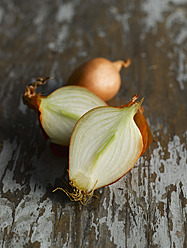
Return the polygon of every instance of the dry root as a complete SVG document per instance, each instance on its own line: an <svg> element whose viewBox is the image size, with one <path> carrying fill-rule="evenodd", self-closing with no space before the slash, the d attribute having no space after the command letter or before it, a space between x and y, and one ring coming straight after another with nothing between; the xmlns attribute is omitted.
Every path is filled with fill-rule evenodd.
<svg viewBox="0 0 187 248"><path fill-rule="evenodd" d="M96 185L94 185L92 190L89 192L83 191L79 189L74 185L72 181L70 181L70 186L72 186L73 190L73 192L70 192L66 189L62 189L64 188L59 187L53 190L52 192L54 192L58 190L60 190L66 193L66 194L70 199L72 201L80 201L82 205L86 205L93 195L97 182L97 180L95 184Z"/></svg>
<svg viewBox="0 0 187 248"><path fill-rule="evenodd" d="M30 107L35 107L37 106L33 106L31 105L35 105L33 100L35 99L36 95L36 90L39 86L43 86L47 81L48 80L53 78L51 77L47 77L45 78L38 78L37 81L26 86L26 88L23 96L23 100L24 104L28 105Z"/></svg>

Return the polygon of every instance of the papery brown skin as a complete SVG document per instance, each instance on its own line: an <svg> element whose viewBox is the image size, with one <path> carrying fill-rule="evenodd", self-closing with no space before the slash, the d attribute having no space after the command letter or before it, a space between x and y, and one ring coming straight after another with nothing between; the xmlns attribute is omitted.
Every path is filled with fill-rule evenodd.
<svg viewBox="0 0 187 248"><path fill-rule="evenodd" d="M46 84L47 80L52 79L52 77L46 77L44 78L39 78L34 82L26 86L26 88L22 98L24 103L25 104L29 107L33 109L34 109L37 113L41 102L40 98L41 99L42 97L44 98L45 96L41 96L41 93L36 94L36 90L37 88Z"/></svg>
<svg viewBox="0 0 187 248"><path fill-rule="evenodd" d="M146 152L149 147L153 141L153 136L151 132L150 128L143 114L144 110L142 105L137 112L134 117L134 120L140 131L142 136L143 142L143 149L141 155L145 152ZM137 93L130 102L122 106L121 107L121 108L131 106L136 101L139 96Z"/></svg>
<svg viewBox="0 0 187 248"><path fill-rule="evenodd" d="M142 153L141 155L146 152L149 147L151 144L153 140L153 136L151 132L150 128L144 116L141 111L142 110L138 110L138 111L134 117L134 120L140 131L142 135L143 143L143 148Z"/></svg>
<svg viewBox="0 0 187 248"><path fill-rule="evenodd" d="M30 108L37 112L39 111L39 108L41 101L40 99L41 97L40 93L37 94L30 97L27 97L24 93L23 100L24 104L25 104ZM28 88L28 86L27 86L25 92Z"/></svg>
<svg viewBox="0 0 187 248"><path fill-rule="evenodd" d="M43 135L46 140L49 138L44 129L43 128L42 124L41 113L40 108L41 98L45 98L45 96L41 96L41 93L36 94L36 91L37 87L38 87L45 84L48 79L52 79L49 77L45 77L47 78L38 78L37 81L29 85L27 85L23 96L23 100L24 104L25 104L30 108L34 110L37 114L39 120L39 124Z"/></svg>
<svg viewBox="0 0 187 248"><path fill-rule="evenodd" d="M77 85L82 86L87 88L93 92L104 100L107 101L114 97L120 89L121 83L120 71L122 67L123 67L127 68L130 64L130 59L126 60L125 62L121 60L115 61L117 62L112 62L107 59L103 58L95 58L85 63L80 66L72 73L67 81L69 85Z"/></svg>

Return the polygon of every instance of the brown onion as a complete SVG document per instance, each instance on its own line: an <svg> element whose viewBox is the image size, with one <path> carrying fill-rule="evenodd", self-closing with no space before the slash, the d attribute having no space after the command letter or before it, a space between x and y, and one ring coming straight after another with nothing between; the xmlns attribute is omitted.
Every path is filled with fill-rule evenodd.
<svg viewBox="0 0 187 248"><path fill-rule="evenodd" d="M87 88L106 101L109 100L115 96L119 90L121 85L121 81L120 72L121 68L123 67L127 68L130 64L130 58L125 61L119 60L115 62L112 62L107 59L103 58L95 58L83 64L74 71L71 75L67 81L69 85L77 85L82 86Z"/></svg>

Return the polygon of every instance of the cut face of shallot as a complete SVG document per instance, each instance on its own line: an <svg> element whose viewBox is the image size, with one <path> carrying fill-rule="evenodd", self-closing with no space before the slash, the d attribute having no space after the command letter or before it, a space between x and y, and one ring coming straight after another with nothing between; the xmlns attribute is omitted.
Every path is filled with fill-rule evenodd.
<svg viewBox="0 0 187 248"><path fill-rule="evenodd" d="M134 120L134 117L141 105L141 102L135 102L136 96L129 104L121 107L100 107L93 109L80 118L75 127L71 137L70 143L69 166L69 175L70 183L73 187L75 192L79 192L79 200L85 199L85 196L90 194L95 189L114 183L126 174L134 165L142 153L144 147L142 134ZM71 198L77 199L74 195L70 194Z"/></svg>
<svg viewBox="0 0 187 248"><path fill-rule="evenodd" d="M45 133L50 138L51 142L61 145L68 146L71 135L74 127L79 118L88 111L93 108L100 106L106 106L107 104L95 94L89 90L83 87L77 86L68 86L62 87L56 90L47 97L41 96L41 94L35 94L35 89L45 83L46 79L41 79L32 85L27 86L23 99L25 104L34 109L39 113L39 119L42 127Z"/></svg>

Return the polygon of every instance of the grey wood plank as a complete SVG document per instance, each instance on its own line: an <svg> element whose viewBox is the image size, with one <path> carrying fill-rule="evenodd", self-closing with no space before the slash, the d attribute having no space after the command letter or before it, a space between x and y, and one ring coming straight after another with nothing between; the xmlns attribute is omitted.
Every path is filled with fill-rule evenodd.
<svg viewBox="0 0 187 248"><path fill-rule="evenodd" d="M186 213L187 191L186 143L187 133L186 127L187 119L186 109L187 53L187 3L183 0L153 1L149 0L87 1L81 0L59 1L25 1L1 0L0 5L0 191L0 246L4 248L37 247L45 248L50 247L122 247L126 248L163 247L182 248L187 247ZM63 185L62 177L67 179L68 156L59 156L53 153L50 142L45 140L39 127L37 115L23 104L22 95L26 85L40 77L51 76L55 77L42 90L47 94L66 84L67 78L76 67L88 59L102 56L112 60L130 58L132 62L129 68L121 71L122 85L116 97L109 101L110 105L118 106L127 103L136 92L145 97L144 105L145 115L158 142L152 144L148 151L138 161L131 171L115 184L96 190L95 195L86 206L73 202L61 191L51 192L54 188Z"/></svg>

